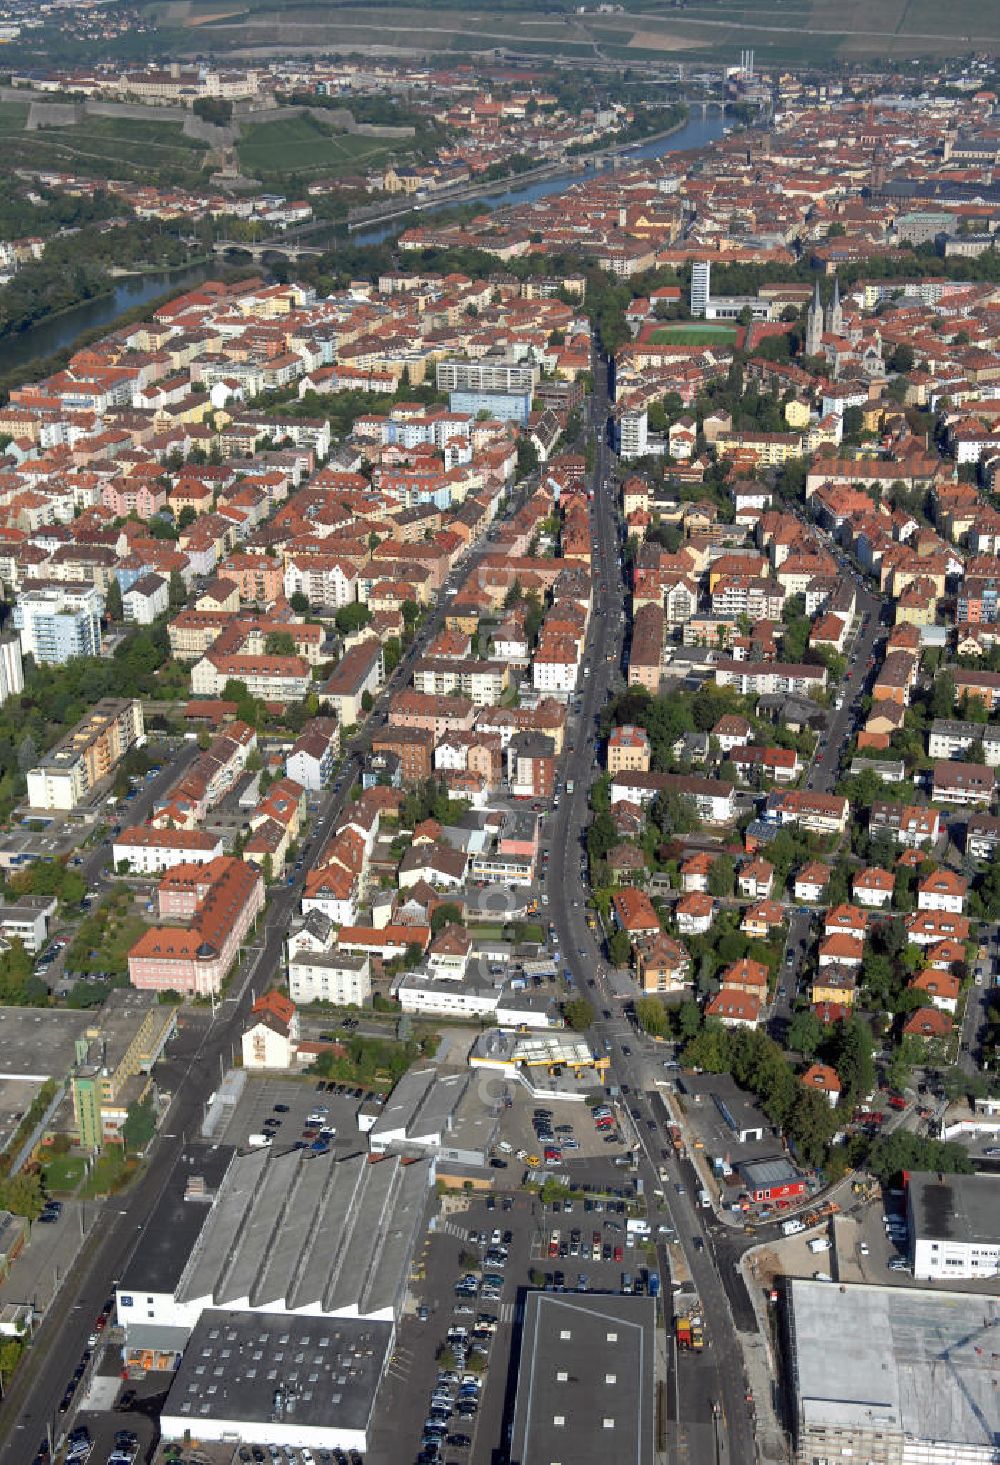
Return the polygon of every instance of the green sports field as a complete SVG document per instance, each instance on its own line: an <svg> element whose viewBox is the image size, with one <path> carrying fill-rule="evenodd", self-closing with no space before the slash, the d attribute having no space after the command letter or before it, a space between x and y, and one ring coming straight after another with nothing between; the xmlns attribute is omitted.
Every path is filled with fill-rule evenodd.
<svg viewBox="0 0 1000 1465"><path fill-rule="evenodd" d="M655 328L649 335L648 340L654 344L693 345L721 345L735 342L739 334L739 327L723 323L693 323L684 321L665 325Z"/></svg>

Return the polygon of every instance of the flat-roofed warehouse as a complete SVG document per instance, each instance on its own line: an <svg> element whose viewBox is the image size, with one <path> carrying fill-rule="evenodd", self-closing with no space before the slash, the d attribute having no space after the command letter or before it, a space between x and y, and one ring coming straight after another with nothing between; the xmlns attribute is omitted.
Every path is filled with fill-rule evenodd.
<svg viewBox="0 0 1000 1465"><path fill-rule="evenodd" d="M789 1283L788 1343L798 1462L802 1465L820 1465L849 1458L873 1465L995 1465L1000 1444L1000 1391L997 1387L1000 1346L1000 1301L993 1297L887 1286L836 1284L797 1279Z"/></svg>
<svg viewBox="0 0 1000 1465"><path fill-rule="evenodd" d="M162 1437L179 1441L187 1434L201 1441L247 1442L266 1445L367 1450L377 1393L391 1355L395 1327L391 1323L340 1319L295 1318L265 1313L239 1315L208 1309L197 1324L159 1419Z"/></svg>
<svg viewBox="0 0 1000 1465"><path fill-rule="evenodd" d="M656 1302L648 1297L530 1292L526 1302L509 1465L610 1465L653 1465L656 1399L654 1377Z"/></svg>

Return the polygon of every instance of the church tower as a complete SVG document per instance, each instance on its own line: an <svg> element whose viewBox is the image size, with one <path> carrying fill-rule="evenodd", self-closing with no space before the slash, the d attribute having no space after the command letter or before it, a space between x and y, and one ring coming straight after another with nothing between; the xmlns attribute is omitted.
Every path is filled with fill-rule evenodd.
<svg viewBox="0 0 1000 1465"><path fill-rule="evenodd" d="M835 276L833 295L830 304L827 308L825 327L827 333L838 336L843 335L843 311L840 299L839 278Z"/></svg>
<svg viewBox="0 0 1000 1465"><path fill-rule="evenodd" d="M819 291L819 284L817 279L815 286L813 299L807 311L805 346L805 354L811 357L819 354L821 337L823 330L823 311Z"/></svg>

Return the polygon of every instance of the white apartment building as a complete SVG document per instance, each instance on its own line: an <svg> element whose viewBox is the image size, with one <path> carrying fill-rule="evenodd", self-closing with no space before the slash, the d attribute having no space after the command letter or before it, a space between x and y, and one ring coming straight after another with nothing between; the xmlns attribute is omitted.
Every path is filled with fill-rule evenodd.
<svg viewBox="0 0 1000 1465"><path fill-rule="evenodd" d="M648 449L648 417L647 410L645 406L622 408L616 414L618 433L618 451L621 458L627 460L646 456Z"/></svg>
<svg viewBox="0 0 1000 1465"><path fill-rule="evenodd" d="M369 956L362 954L350 955L338 950L326 952L300 951L289 960L288 967L289 995L294 1003L301 1005L324 1001L340 1006L365 1004L371 998L371 973Z"/></svg>
<svg viewBox="0 0 1000 1465"><path fill-rule="evenodd" d="M10 697L18 694L24 689L23 668L20 637L15 633L8 633L0 636L0 706Z"/></svg>
<svg viewBox="0 0 1000 1465"><path fill-rule="evenodd" d="M141 825L124 830L113 844L113 861L115 869L133 875L154 876L182 864L206 864L225 853L221 837L197 830L172 829Z"/></svg>
<svg viewBox="0 0 1000 1465"><path fill-rule="evenodd" d="M536 691L571 695L576 689L579 672L579 661L567 650L555 648L537 653L532 668L532 684Z"/></svg>

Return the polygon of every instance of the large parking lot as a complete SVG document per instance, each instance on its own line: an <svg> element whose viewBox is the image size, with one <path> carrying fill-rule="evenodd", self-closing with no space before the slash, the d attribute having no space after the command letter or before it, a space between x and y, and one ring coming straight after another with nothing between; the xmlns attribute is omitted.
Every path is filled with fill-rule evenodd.
<svg viewBox="0 0 1000 1465"><path fill-rule="evenodd" d="M512 1104L503 1111L501 1123L501 1141L510 1145L515 1154L520 1151L544 1159L544 1146L540 1144L533 1120L535 1111L546 1111L550 1117L551 1130L561 1154L560 1170L582 1160L612 1160L627 1148L621 1126L616 1124L613 1130L601 1131L596 1126L591 1108L579 1100L533 1099L519 1084L510 1085Z"/></svg>
<svg viewBox="0 0 1000 1465"><path fill-rule="evenodd" d="M368 1145L358 1126L358 1111L367 1096L365 1091L309 1079L296 1080L250 1076L224 1134L225 1143L247 1148L251 1135L271 1135L274 1150L317 1143L323 1129L336 1131L322 1137L332 1150L344 1154L356 1153ZM310 1123L311 1116L320 1121Z"/></svg>
<svg viewBox="0 0 1000 1465"><path fill-rule="evenodd" d="M424 1459L467 1465L490 1465L503 1446L505 1411L517 1361L518 1334L525 1290L542 1286L602 1292L620 1292L624 1273L646 1290L648 1268L656 1265L651 1252L628 1241L624 1198L576 1199L544 1207L537 1196L521 1192L471 1198L452 1197L428 1236L415 1267L411 1307L401 1324L396 1353L389 1370L394 1409L378 1420L368 1465L397 1465L420 1458L424 1439ZM440 1451L428 1443L440 1434Z"/></svg>

